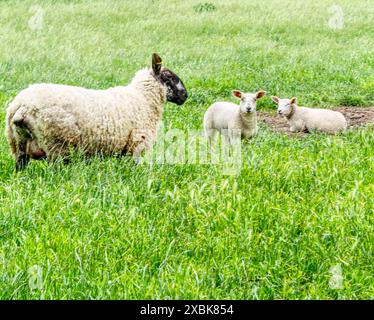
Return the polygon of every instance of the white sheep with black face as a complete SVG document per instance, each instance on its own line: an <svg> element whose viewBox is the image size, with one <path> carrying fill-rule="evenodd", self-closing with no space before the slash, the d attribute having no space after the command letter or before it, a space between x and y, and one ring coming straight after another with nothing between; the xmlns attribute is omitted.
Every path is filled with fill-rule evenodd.
<svg viewBox="0 0 374 320"><path fill-rule="evenodd" d="M278 104L277 112L279 116L283 116L289 123L291 132L313 131L317 131L329 133L335 133L346 130L347 126L347 122L342 113L332 110L301 107L297 106L297 100L295 97L291 99L281 99L276 96L271 96L272 100Z"/></svg>
<svg viewBox="0 0 374 320"><path fill-rule="evenodd" d="M210 141L214 138L215 133L218 131L226 131L227 129L228 134L240 131L242 138L250 138L257 134L258 128L257 123L256 104L257 100L265 96L266 92L262 90L255 93L245 93L238 90L232 91L233 96L240 100L240 105L229 102L216 102L209 107L205 113L204 118L204 129L206 138Z"/></svg>
<svg viewBox="0 0 374 320"><path fill-rule="evenodd" d="M108 155L115 154L131 154L137 157L154 143L157 128L162 116L163 104L165 100L181 105L186 101L188 95L183 83L176 74L161 65L161 58L156 54L152 55L152 68L138 71L129 85L111 88L104 90L96 90L64 85L50 84L35 84L20 92L8 106L6 120L6 133L11 150L16 162L16 168L20 170L26 166L31 158L36 159L46 158L52 160L58 158L67 159L70 149L77 149L87 156L92 156L96 154Z"/></svg>

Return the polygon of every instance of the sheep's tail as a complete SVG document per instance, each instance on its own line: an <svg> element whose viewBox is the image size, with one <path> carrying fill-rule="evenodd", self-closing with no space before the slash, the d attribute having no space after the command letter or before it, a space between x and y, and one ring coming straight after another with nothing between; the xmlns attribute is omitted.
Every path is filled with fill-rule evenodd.
<svg viewBox="0 0 374 320"><path fill-rule="evenodd" d="M14 132L12 125L12 119L16 111L15 109L14 111L14 106L10 103L7 108L6 121L5 134L7 138L9 146L10 146L11 152L14 158L16 157L17 148L16 145L16 140Z"/></svg>
<svg viewBox="0 0 374 320"><path fill-rule="evenodd" d="M26 111L26 107L25 106L21 106L16 103L13 101L8 105L6 119L6 125L5 132L11 151L14 158L16 158L17 150L17 136L16 138L17 133L14 130L14 125L17 126L21 126L24 119L24 115Z"/></svg>

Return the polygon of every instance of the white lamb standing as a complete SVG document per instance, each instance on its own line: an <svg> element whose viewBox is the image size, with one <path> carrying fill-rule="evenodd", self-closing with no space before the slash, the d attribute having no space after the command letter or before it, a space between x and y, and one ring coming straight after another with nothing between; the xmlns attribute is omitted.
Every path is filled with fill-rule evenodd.
<svg viewBox="0 0 374 320"><path fill-rule="evenodd" d="M326 132L331 134L346 130L347 126L347 122L342 113L336 111L324 109L301 107L297 107L297 100L295 97L291 99L281 99L275 96L271 96L272 100L278 104L278 115L283 116L289 123L291 132L316 131Z"/></svg>
<svg viewBox="0 0 374 320"><path fill-rule="evenodd" d="M205 113L204 118L204 127L205 135L209 142L212 142L216 132L223 132L229 139L229 142L233 135L240 131L241 137L244 138L250 138L257 134L258 130L256 108L256 101L266 95L266 91L261 90L255 93L244 93L238 90L233 90L232 93L234 97L240 99L240 105L229 102L216 102L209 107Z"/></svg>
<svg viewBox="0 0 374 320"><path fill-rule="evenodd" d="M64 85L50 84L35 84L20 92L8 106L6 120L6 133L12 154L16 161L16 169L21 170L27 165L30 159L41 159L45 158L52 160L59 158L68 159L70 148L80 150L87 156L92 156L96 154L109 155L132 154L135 158L152 145L156 136L156 131L162 116L163 104L165 100L181 105L186 101L188 95L183 83L175 73L162 66L161 58L156 54L152 55L152 68L138 71L129 85L116 87L105 90L96 90Z"/></svg>

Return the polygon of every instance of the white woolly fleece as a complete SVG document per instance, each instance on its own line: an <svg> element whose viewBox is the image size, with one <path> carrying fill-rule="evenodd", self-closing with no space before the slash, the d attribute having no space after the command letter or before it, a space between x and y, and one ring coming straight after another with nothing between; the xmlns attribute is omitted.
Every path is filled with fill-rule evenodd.
<svg viewBox="0 0 374 320"><path fill-rule="evenodd" d="M105 90L95 90L65 85L47 84L35 84L20 92L8 106L6 120L6 134L14 157L16 157L17 145L21 142L26 142L31 153L40 149L44 151L49 159L66 156L71 147L82 150L86 155L92 155L99 152L103 154L138 154L152 144L156 135L157 126L161 120L166 91L165 87L154 78L152 70L145 69L137 72L129 85L116 87ZM25 125L25 129L21 129L13 124L18 121L22 121Z"/></svg>
<svg viewBox="0 0 374 320"><path fill-rule="evenodd" d="M334 133L346 130L347 126L347 122L344 116L340 112L324 109L309 108L303 107L299 107L295 105L293 113L291 117L287 119L290 126L290 131L294 132L307 130L310 131L319 131L329 133Z"/></svg>
<svg viewBox="0 0 374 320"><path fill-rule="evenodd" d="M257 134L258 129L257 122L257 115L255 110L250 113L242 113L239 105L229 102L216 102L209 107L205 113L204 118L204 124L205 136L210 139L214 136L215 132L225 130L229 130L228 133L232 130L240 130L242 138L248 138L253 136Z"/></svg>

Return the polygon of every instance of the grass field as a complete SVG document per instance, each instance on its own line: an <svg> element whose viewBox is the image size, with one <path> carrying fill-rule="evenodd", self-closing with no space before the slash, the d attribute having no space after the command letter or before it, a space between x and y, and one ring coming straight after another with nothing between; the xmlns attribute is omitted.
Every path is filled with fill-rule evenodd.
<svg viewBox="0 0 374 320"><path fill-rule="evenodd" d="M25 172L16 175L4 134L0 136L0 299L7 299L166 299L170 298L191 299L374 299L374 135L372 127L362 127L337 136L311 134L302 139L290 138L261 125L258 138L243 143L243 161L240 176L226 176L214 165L135 165L131 159L95 159L89 163L78 159L68 166L34 161ZM184 106L165 104L164 123L166 128L201 129L203 112L215 100L230 99L231 89L238 88L248 92L262 89L282 97L297 96L301 105L326 107L339 106L374 106L374 3L370 0L299 1L263 0L208 0L212 5L203 5L204 1L151 0L147 1L0 1L0 129L3 133L6 102L31 83L48 82L103 88L128 83L137 70L149 65L152 52L157 52L164 58L164 63L181 77L189 90L190 98ZM268 97L258 102L258 110L270 110L275 106ZM339 9L343 14L343 21L339 20Z"/></svg>

